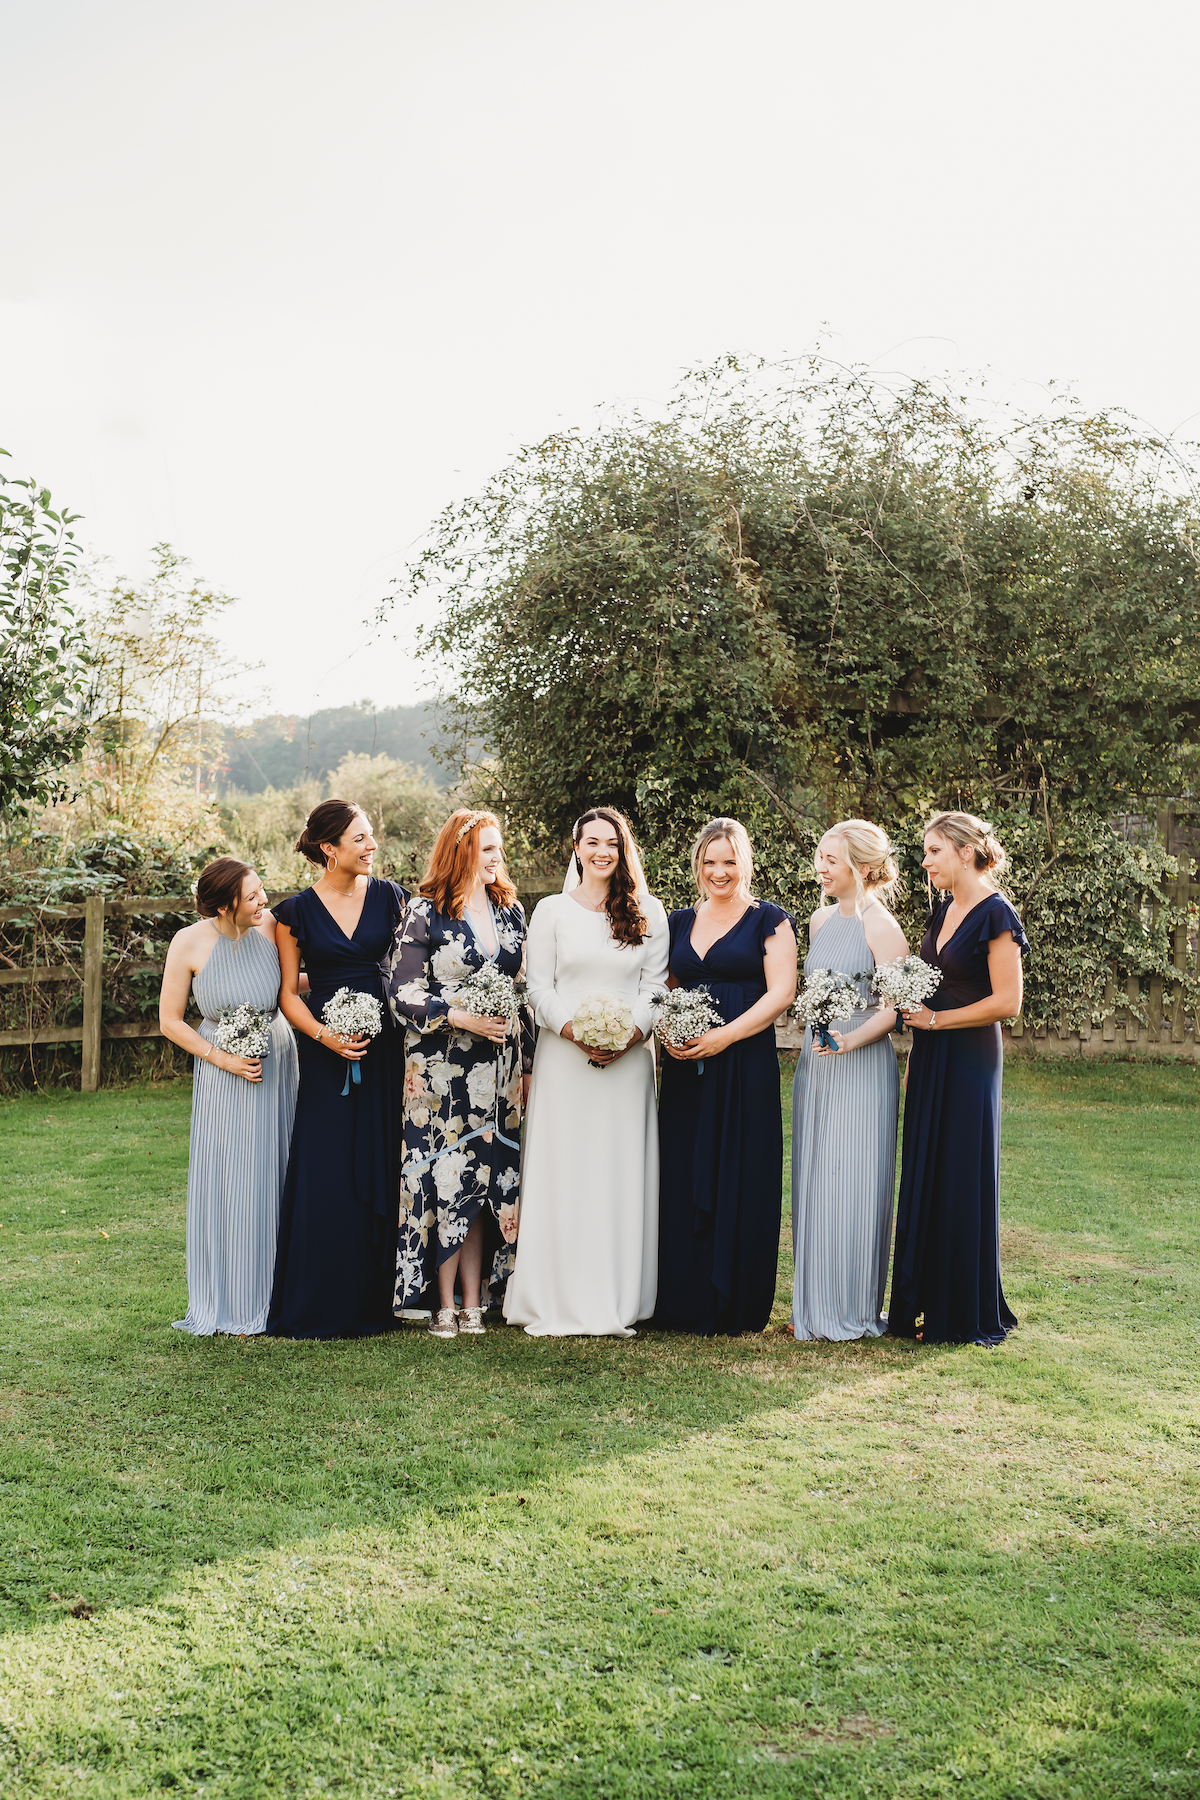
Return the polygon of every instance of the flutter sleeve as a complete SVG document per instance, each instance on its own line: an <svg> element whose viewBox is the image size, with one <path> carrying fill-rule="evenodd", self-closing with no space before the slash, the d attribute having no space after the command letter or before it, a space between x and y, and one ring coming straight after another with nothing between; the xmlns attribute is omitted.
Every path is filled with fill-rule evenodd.
<svg viewBox="0 0 1200 1800"><path fill-rule="evenodd" d="M798 934L795 917L787 910L770 902L759 901L756 912L757 937L760 952L765 954L766 941L774 934L782 923L788 923L794 934Z"/></svg>
<svg viewBox="0 0 1200 1800"><path fill-rule="evenodd" d="M555 988L557 956L557 910L553 897L548 897L537 906L530 921L526 947L528 1001L536 1025L559 1034L572 1015L571 1009L558 995Z"/></svg>
<svg viewBox="0 0 1200 1800"><path fill-rule="evenodd" d="M985 943L1009 930L1023 957L1029 953L1031 947L1020 919L1013 906L1000 894L993 896L987 905L981 936Z"/></svg>
<svg viewBox="0 0 1200 1800"><path fill-rule="evenodd" d="M388 897L393 926L398 928L406 913L411 897L410 892L398 882L389 879L384 885L388 891Z"/></svg>
<svg viewBox="0 0 1200 1800"><path fill-rule="evenodd" d="M645 910L650 932L644 942L638 994L631 1009L635 1026L642 1032L643 1038L650 1038L658 1012L654 997L665 987L668 970L671 938L670 928L665 910L657 899L647 897Z"/></svg>
<svg viewBox="0 0 1200 1800"><path fill-rule="evenodd" d="M420 899L411 904L404 915L391 956L387 988L389 1005L394 1018L401 1028L427 1033L445 1025L448 1004L430 978L431 936L431 909L428 901Z"/></svg>
<svg viewBox="0 0 1200 1800"><path fill-rule="evenodd" d="M305 940L303 913L299 904L301 895L294 895L275 904L270 910L276 922L285 926L299 945L303 947Z"/></svg>

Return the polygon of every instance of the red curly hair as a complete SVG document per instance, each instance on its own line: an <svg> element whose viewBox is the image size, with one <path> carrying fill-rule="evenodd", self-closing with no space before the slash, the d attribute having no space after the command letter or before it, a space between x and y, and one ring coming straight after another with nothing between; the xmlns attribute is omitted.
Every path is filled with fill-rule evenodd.
<svg viewBox="0 0 1200 1800"><path fill-rule="evenodd" d="M500 822L492 812L460 808L450 816L441 829L433 847L426 870L418 886L418 893L433 900L440 914L456 919L462 919L466 899L474 883L480 833L486 825L500 830ZM511 906L518 894L502 862L495 879L487 888L489 898L499 908Z"/></svg>

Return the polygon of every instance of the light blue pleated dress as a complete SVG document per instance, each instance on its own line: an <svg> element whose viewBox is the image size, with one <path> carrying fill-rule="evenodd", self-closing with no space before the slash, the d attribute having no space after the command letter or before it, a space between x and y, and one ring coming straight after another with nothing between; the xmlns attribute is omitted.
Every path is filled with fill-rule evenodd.
<svg viewBox="0 0 1200 1800"><path fill-rule="evenodd" d="M187 1317L175 1326L196 1335L260 1333L265 1328L274 1272L281 1194L286 1173L298 1087L298 1062L294 1034L278 1011L280 972L277 950L262 932L251 930L236 943L218 934L209 959L193 982L193 995L203 1017L197 1029L210 1042L221 1010L243 1004L275 1014L261 1083L252 1083L197 1057L195 1065L186 1212Z"/></svg>
<svg viewBox="0 0 1200 1800"><path fill-rule="evenodd" d="M888 1329L883 1307L890 1249L895 1172L899 1083L896 1057L888 1037L842 1055L819 1057L811 1050L812 1028L807 1029L793 1088L792 1209L795 1268L792 1323L796 1339L848 1340L883 1334ZM805 960L805 972L824 967L846 974L868 973L859 985L864 1009L852 1019L834 1023L842 1033L863 1022L864 1012L876 1004L870 993L869 973L875 966L860 917L836 912L820 928Z"/></svg>

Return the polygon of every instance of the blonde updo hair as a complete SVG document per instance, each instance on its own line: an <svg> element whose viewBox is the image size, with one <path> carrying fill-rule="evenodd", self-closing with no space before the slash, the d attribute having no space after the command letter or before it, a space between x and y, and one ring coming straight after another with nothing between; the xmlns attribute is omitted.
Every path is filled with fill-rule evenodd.
<svg viewBox="0 0 1200 1800"><path fill-rule="evenodd" d="M708 822L697 834L691 850L691 865L697 889L704 899L709 898L702 874L702 865L708 848L717 841L724 839L731 845L739 876L739 888L742 895L751 905L758 904L752 899L753 857L749 836L740 822L728 817L716 817Z"/></svg>
<svg viewBox="0 0 1200 1800"><path fill-rule="evenodd" d="M997 877L1006 865L1006 853L992 832L989 822L961 811L946 811L936 815L924 827L925 835L934 830L958 850L971 849L974 853L974 866L977 872Z"/></svg>
<svg viewBox="0 0 1200 1800"><path fill-rule="evenodd" d="M901 885L900 871L886 834L878 825L862 819L848 819L836 823L828 828L823 838L837 837L843 845L844 856L855 877L858 903L866 897L890 901Z"/></svg>

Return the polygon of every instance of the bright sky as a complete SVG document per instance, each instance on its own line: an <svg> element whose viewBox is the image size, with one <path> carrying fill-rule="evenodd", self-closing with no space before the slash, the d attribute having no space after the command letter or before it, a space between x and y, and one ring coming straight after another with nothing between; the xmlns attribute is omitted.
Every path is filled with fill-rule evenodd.
<svg viewBox="0 0 1200 1800"><path fill-rule="evenodd" d="M0 238L0 436L10 473L32 473L83 515L87 542L136 577L154 540L167 538L240 603L227 634L246 661L263 661L273 706L300 711L371 695L379 705L410 701L429 683L401 642L370 643L366 618L440 507L480 483L519 446L617 401L660 406L682 371L728 350L799 355L823 332L833 354L890 369L990 368L1004 386L1070 380L1089 404L1122 404L1159 429L1200 437L1196 105L1200 12L1192 0L1008 0L813 5L806 0L486 0L203 0L1 0L3 228Z"/></svg>

